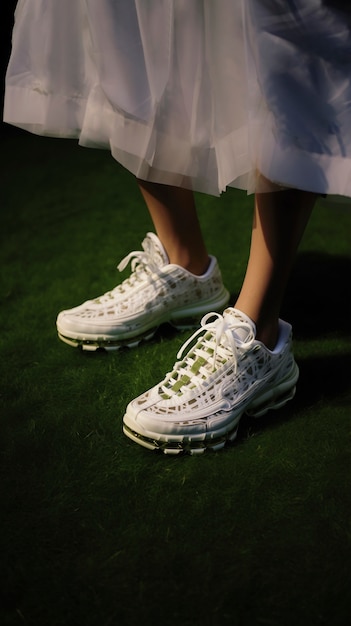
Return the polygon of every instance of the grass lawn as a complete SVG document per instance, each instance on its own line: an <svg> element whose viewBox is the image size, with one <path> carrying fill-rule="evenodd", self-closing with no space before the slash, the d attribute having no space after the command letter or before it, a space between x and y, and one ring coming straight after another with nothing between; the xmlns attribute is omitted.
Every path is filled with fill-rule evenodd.
<svg viewBox="0 0 351 626"><path fill-rule="evenodd" d="M9 133L1 142L1 433L0 623L4 626L106 626L143 624L195 626L342 626L350 616L350 276L350 206L321 202L314 212L297 259L282 315L294 325L296 354L301 373L297 396L286 408L257 420L243 418L237 442L219 453L171 458L154 454L134 444L122 434L121 423L127 402L160 379L174 363L175 355L189 333L177 334L167 327L161 328L155 340L136 349L109 353L82 353L58 341L54 323L59 310L71 307L114 286L119 279L116 264L131 250L140 249L140 241L152 226L132 176L116 164L107 152L82 149L72 142ZM245 269L250 232L252 197L231 189L221 199L197 195L199 213L208 247L219 259L225 282L234 296L238 292Z"/></svg>

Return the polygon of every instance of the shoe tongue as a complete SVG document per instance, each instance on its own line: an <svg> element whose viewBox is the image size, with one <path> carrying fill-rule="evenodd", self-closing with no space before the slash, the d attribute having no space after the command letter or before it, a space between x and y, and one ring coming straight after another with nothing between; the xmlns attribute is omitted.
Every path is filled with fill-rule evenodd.
<svg viewBox="0 0 351 626"><path fill-rule="evenodd" d="M161 242L157 236L153 232L148 232L142 244L142 246L146 253L151 257L153 261L158 267L162 267L170 262L166 252Z"/></svg>
<svg viewBox="0 0 351 626"><path fill-rule="evenodd" d="M231 317L232 323L239 324L248 324L252 330L238 326L237 328L233 329L233 334L239 341L244 342L247 340L250 333L253 332L254 338L256 335L256 327L253 321L246 314L235 308L229 307L224 311L223 315L225 319Z"/></svg>

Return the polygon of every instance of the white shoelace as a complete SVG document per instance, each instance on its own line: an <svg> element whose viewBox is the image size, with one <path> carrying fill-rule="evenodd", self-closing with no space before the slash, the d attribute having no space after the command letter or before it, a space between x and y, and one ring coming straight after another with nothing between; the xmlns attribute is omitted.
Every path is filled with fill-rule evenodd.
<svg viewBox="0 0 351 626"><path fill-rule="evenodd" d="M131 267L132 273L137 271L138 267L147 268L152 272L158 272L159 268L152 258L150 254L145 251L132 251L123 258L118 265L117 268L121 273L131 261Z"/></svg>
<svg viewBox="0 0 351 626"><path fill-rule="evenodd" d="M131 261L131 274L122 283L118 285L112 290L107 292L102 296L97 299L100 302L107 302L114 299L115 295L125 293L126 289L133 287L138 283L140 283L152 274L159 274L160 270L159 266L154 261L151 255L145 251L132 251L122 259L117 268L121 273L128 265Z"/></svg>
<svg viewBox="0 0 351 626"><path fill-rule="evenodd" d="M217 313L208 313L201 319L201 325L183 345L177 355L177 359L181 359L186 349L200 334L204 333L203 337L188 354L184 361L178 361L166 382L161 388L162 392L168 396L177 394L182 386L194 388L204 384L204 380L212 373L216 372L217 356L220 360L221 365L229 359L233 360L234 371L236 374L238 359L238 346L243 350L250 348L255 339L254 330L248 322L240 321L229 314L224 317ZM242 341L238 335L238 330L244 330L246 339ZM208 367L212 359L212 369Z"/></svg>

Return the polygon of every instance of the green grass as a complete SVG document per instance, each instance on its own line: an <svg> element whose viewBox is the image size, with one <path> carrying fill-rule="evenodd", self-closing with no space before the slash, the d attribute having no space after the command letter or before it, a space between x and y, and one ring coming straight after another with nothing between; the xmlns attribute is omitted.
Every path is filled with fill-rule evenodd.
<svg viewBox="0 0 351 626"><path fill-rule="evenodd" d="M140 624L234 626L342 626L350 616L350 264L350 211L345 205L318 205L310 223L293 273L283 313L295 328L295 348L301 372L298 394L288 407L257 420L243 418L237 442L221 452L195 457L167 458L149 452L125 439L120 426L127 402L160 379L174 362L175 354L189 333L176 334L165 326L155 340L132 351L89 354L68 348L56 338L55 319L58 312L112 287L119 280L115 266L124 255L138 247L151 224L133 180L106 152L84 150L72 142L14 134L3 139L1 154L2 190L1 215L1 442L0 623L6 626L107 626ZM209 249L219 258L225 282L234 294L238 292L244 274L250 234L252 197L231 189L220 199L198 195L199 214Z"/></svg>

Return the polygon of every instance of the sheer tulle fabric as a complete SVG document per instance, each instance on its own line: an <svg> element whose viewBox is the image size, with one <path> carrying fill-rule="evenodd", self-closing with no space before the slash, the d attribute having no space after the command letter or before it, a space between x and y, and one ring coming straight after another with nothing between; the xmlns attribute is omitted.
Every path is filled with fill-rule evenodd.
<svg viewBox="0 0 351 626"><path fill-rule="evenodd" d="M115 158L138 177L215 194L232 185L252 192L260 188L260 173L280 186L300 188L325 194L351 195L351 10L334 7L344 3L316 0L133 0L19 0L13 36L13 49L7 73L4 120L35 133L63 137L77 137L83 146L109 149Z"/></svg>

